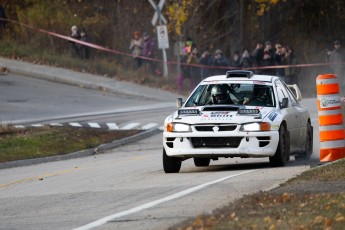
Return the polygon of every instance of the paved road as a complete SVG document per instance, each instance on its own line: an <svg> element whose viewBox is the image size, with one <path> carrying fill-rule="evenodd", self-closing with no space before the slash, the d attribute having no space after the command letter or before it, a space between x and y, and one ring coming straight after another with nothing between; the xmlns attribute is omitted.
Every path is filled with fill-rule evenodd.
<svg viewBox="0 0 345 230"><path fill-rule="evenodd" d="M164 229L189 217L193 217L198 214L207 213L243 195L271 188L309 168L309 162L298 162L293 160L284 168L271 168L268 163L268 159L223 159L211 163L210 167L196 168L191 160L184 161L180 174L165 174L162 169L162 137L160 133L144 140L109 151L105 154L37 165L0 170L0 229L71 229L75 228L86 229L90 222L99 229ZM153 116L157 111L141 111L137 108L134 112L126 111L115 115L123 123L141 116L147 122L151 119L157 121L164 115L162 111ZM306 99L302 103L309 108L312 113L312 123L314 127L314 147L313 162L318 162L318 135L316 105L316 99ZM136 103L137 98L129 97L122 98L117 101L110 95L94 91L95 95L85 98L91 100L96 99L94 106L100 106L97 102L97 96L104 102L107 107L109 103L126 101L127 106ZM49 91L42 92L42 87L34 87L41 83L36 83L28 87L41 93L31 97L29 102L34 102L38 108L42 108L42 94L54 92L58 86L49 88ZM95 112L84 107L86 100L82 103L75 103L70 109L79 109L90 113ZM105 115L95 114L88 119L109 121L111 115ZM1 93L1 100L9 104L24 103L19 101L25 97L19 97L13 102ZM69 90L51 98L44 98L50 101L62 101ZM47 111L56 114L65 113L62 107L51 106ZM15 80L15 76L10 79L1 78L5 83L4 91L12 86L10 81ZM154 98L145 97L147 101L138 100L139 104L147 102L150 104ZM22 109L20 105L6 108L8 109ZM30 114L31 108L25 111ZM83 100L82 94L78 100ZM86 93L81 89L80 94ZM79 120L86 120L85 116ZM74 98L70 95L67 99ZM69 114L76 112L72 110Z"/></svg>
<svg viewBox="0 0 345 230"><path fill-rule="evenodd" d="M85 226L93 221L101 229L164 229L197 214L208 213L232 200L256 191L268 189L297 174L309 168L309 166L292 160L285 168L271 168L268 163L268 159L250 159L246 160L236 159L224 159L212 162L210 167L196 169L191 160L184 161L180 174L165 174L162 169L161 156L162 152L161 133L145 140L110 151L106 154L83 158L48 163L32 166L0 170L0 229L71 229ZM107 223L102 223L101 218L110 216Z"/></svg>
<svg viewBox="0 0 345 230"><path fill-rule="evenodd" d="M0 122L13 124L34 122L42 120L52 120L66 117L70 118L95 114L101 114L118 113L122 111L141 111L150 108L170 108L174 106L174 101L169 103L150 98L144 98L133 95L127 95L116 93L109 93L98 90L87 90L79 87L62 84L21 76L17 74L10 74L8 75L0 75L0 108L1 106Z"/></svg>
<svg viewBox="0 0 345 230"><path fill-rule="evenodd" d="M149 138L109 151L105 154L82 158L41 164L37 165L0 170L0 229L89 229L90 225L98 229L165 229L186 219L201 214L206 213L244 195L271 188L292 177L308 169L310 162L299 162L292 159L286 167L280 168L271 168L267 159L222 159L212 162L210 167L195 168L192 160L183 161L181 172L177 174L165 174L162 169L162 137L160 133ZM315 108L314 99L307 99L302 102L311 109L313 126L317 122ZM313 163L318 162L318 135L314 139L314 146ZM318 134L317 126L314 130L314 135Z"/></svg>

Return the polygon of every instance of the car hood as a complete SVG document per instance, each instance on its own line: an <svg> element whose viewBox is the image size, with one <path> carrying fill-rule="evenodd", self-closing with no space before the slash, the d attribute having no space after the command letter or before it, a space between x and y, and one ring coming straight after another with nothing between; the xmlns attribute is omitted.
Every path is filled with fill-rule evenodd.
<svg viewBox="0 0 345 230"><path fill-rule="evenodd" d="M229 123L240 124L252 122L259 122L263 120L271 113L276 109L271 107L243 106L207 106L203 106L201 107L189 107L187 108L183 107L171 115L169 120L175 122L179 122L183 123L192 124L225 123ZM244 110L251 112L256 111L260 113L248 114L239 114L238 108Z"/></svg>

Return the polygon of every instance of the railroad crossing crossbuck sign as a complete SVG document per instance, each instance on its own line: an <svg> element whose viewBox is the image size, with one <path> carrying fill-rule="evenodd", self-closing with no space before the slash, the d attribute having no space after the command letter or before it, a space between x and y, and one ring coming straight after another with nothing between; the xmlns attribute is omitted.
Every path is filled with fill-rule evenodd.
<svg viewBox="0 0 345 230"><path fill-rule="evenodd" d="M154 0L149 0L150 3L153 8L154 8L155 12L155 13L151 21L152 25L155 26L157 22L158 18L159 19L165 24L167 24L167 20L165 18L161 13L162 8L165 3L166 0L160 0L159 5L158 3L158 7L153 1Z"/></svg>

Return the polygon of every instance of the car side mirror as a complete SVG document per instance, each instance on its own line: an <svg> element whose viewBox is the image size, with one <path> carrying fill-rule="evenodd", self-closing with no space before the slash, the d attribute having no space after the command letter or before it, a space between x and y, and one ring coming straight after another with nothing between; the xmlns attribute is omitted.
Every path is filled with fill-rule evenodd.
<svg viewBox="0 0 345 230"><path fill-rule="evenodd" d="M280 103L280 108L283 109L288 107L288 98L283 98L281 102Z"/></svg>
<svg viewBox="0 0 345 230"><path fill-rule="evenodd" d="M181 108L183 104L182 98L177 98L176 104L177 108Z"/></svg>

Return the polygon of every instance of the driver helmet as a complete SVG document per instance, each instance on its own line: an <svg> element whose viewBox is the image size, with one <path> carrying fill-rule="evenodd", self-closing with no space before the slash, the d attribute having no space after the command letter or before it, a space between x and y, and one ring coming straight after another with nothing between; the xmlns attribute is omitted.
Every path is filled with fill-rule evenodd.
<svg viewBox="0 0 345 230"><path fill-rule="evenodd" d="M212 100L214 104L218 104L227 103L225 102L229 101L230 97L225 86L223 85L214 85L211 91Z"/></svg>

